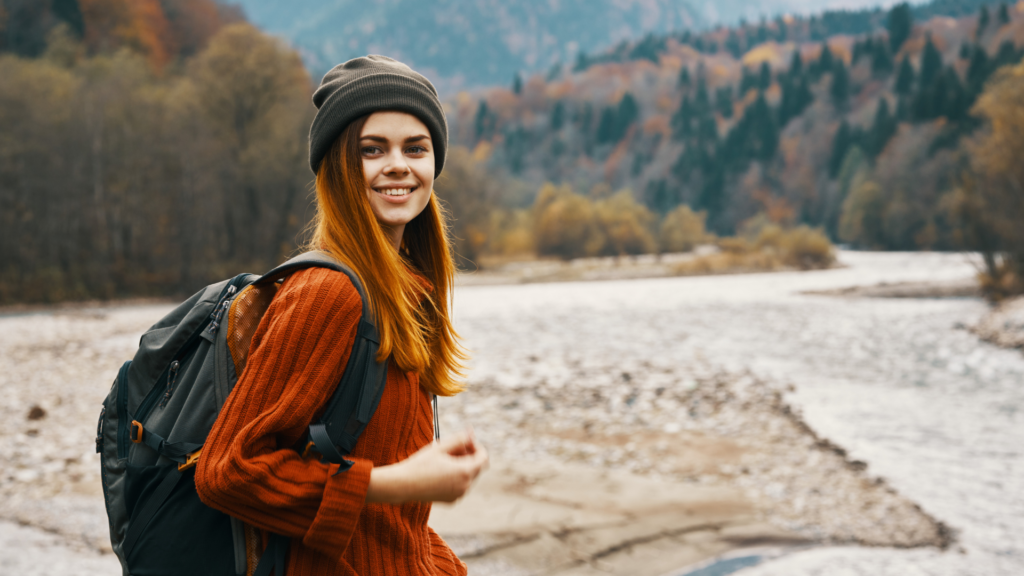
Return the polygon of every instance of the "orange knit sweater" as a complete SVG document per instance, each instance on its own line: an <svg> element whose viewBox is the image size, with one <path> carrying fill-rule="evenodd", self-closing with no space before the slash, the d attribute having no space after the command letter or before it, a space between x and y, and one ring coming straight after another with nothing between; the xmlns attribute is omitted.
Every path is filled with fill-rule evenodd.
<svg viewBox="0 0 1024 576"><path fill-rule="evenodd" d="M291 537L287 576L338 575L466 575L466 567L427 524L431 503L415 502L399 505L365 504L372 467L397 463L432 441L433 433L431 400L414 373L403 373L391 362L383 396L374 417L363 432L350 458L356 463L350 470L334 475L338 465L326 465L313 458L303 459L294 448L314 419L319 416L340 380L355 338L362 303L357 291L345 274L315 267L295 273L283 283L252 338L248 361L208 438L195 475L196 487L203 502L260 529Z"/></svg>

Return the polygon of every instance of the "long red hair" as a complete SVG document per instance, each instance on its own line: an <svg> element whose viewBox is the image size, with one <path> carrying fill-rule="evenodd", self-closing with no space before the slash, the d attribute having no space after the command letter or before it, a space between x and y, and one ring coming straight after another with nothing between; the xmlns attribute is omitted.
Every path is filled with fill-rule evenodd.
<svg viewBox="0 0 1024 576"><path fill-rule="evenodd" d="M352 268L362 281L376 319L381 338L378 362L390 357L404 371L416 371L425 389L438 395L451 396L463 390L464 362L467 356L451 323L450 310L455 268L445 212L433 192L424 210L405 227L401 250L396 251L372 211L366 192L366 183L358 141L367 116L351 122L331 147L320 165L315 182L317 205L309 248L326 251ZM430 289L415 275L420 275L431 284Z"/></svg>

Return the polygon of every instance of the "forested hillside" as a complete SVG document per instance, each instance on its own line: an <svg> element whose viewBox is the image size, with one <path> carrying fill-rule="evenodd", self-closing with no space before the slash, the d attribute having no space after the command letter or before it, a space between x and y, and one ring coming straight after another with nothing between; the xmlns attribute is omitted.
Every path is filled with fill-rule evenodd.
<svg viewBox="0 0 1024 576"><path fill-rule="evenodd" d="M540 186L546 182L566 185L596 202L614 190L626 189L652 220L660 221L682 205L705 213L709 228L720 234L732 234L761 222L822 227L832 238L860 247L887 249L948 249L963 246L964 235L950 209L966 166L965 144L978 135L989 111L972 108L997 69L1020 61L1024 44L1024 5L987 5L969 16L916 19L915 13L935 12L935 6L860 13L829 19L828 32L849 29L863 33L832 35L817 41L826 18L786 18L706 32L653 36L581 58L572 71L547 77L536 74L509 87L461 95L450 113L456 138L497 171ZM857 24L864 13L872 16L869 23ZM529 197L514 201L529 206Z"/></svg>
<svg viewBox="0 0 1024 576"><path fill-rule="evenodd" d="M583 53L571 63L494 88L457 94L447 101L452 147L436 191L451 208L457 252L466 266L493 258L605 256L685 251L714 242L724 267L820 267L832 261L827 237L859 247L889 249L980 249L986 256L991 294L1024 291L1024 212L1020 96L1024 91L1024 4L991 4L956 18L929 14L962 11L969 1L938 0L931 5L762 20L734 27L656 35ZM313 85L298 52L244 22L240 11L210 0L0 0L0 254L0 304L190 293L211 280L268 268L296 250L311 214L307 143Z"/></svg>
<svg viewBox="0 0 1024 576"><path fill-rule="evenodd" d="M511 3L497 0L445 0L431 3L412 0L324 0L299 2L275 0L237 0L252 21L266 31L283 36L299 50L314 76L320 76L334 64L372 52L395 57L427 72L443 92L508 82L518 72L525 74L544 73L575 64L580 54L588 54L625 41L629 43L647 34L661 35L675 32L707 30L717 26L733 26L786 14L798 17L815 14L810 32L817 40L837 33L862 33L875 28L885 16L875 0L833 0L826 4L832 10L820 13L825 3L807 0L720 0L712 3L695 0L517 0ZM913 8L919 21L937 15L958 16L975 13L984 0L941 0Z"/></svg>
<svg viewBox="0 0 1024 576"><path fill-rule="evenodd" d="M4 52L0 57L0 241L0 303L190 293L212 279L265 268L295 250L296 236L307 220L309 173L305 138L312 115L311 81L296 52L239 20L240 14L208 0L56 0L52 2L4 0Z"/></svg>

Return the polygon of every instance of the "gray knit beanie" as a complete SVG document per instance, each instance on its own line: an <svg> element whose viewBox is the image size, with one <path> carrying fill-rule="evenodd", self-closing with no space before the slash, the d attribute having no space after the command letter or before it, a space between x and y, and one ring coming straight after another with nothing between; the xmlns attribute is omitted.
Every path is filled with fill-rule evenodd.
<svg viewBox="0 0 1024 576"><path fill-rule="evenodd" d="M313 101L318 110L310 128L309 139L309 162L314 174L333 143L353 120L373 112L389 110L405 112L418 117L429 129L435 156L435 177L440 175L444 164L448 136L446 118L435 88L430 81L401 62L378 54L353 59L336 66L327 73L313 96Z"/></svg>

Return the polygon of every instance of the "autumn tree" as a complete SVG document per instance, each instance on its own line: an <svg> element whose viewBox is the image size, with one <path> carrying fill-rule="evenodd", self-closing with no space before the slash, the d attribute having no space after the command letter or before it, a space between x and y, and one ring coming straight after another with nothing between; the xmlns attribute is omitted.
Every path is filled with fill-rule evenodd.
<svg viewBox="0 0 1024 576"><path fill-rule="evenodd" d="M699 245L708 241L710 237L706 230L706 222L707 214L703 212L695 212L686 204L679 206L665 216L660 226L658 242L660 251L666 253L689 252Z"/></svg>
<svg viewBox="0 0 1024 576"><path fill-rule="evenodd" d="M1024 292L1024 227L1020 226L1024 218L1024 165L1020 161L1024 148L1024 116L1020 111L1020 95L1024 89L1024 63L1000 70L989 83L973 108L973 113L984 120L987 129L967 143L966 147L970 157L971 175L961 188L961 209L975 229L991 231L996 236L997 246L985 246L984 238L977 234L967 238L970 248L987 250L990 255L997 250L1006 255L1001 261L990 256L988 273L995 295Z"/></svg>
<svg viewBox="0 0 1024 576"><path fill-rule="evenodd" d="M607 242L597 220L593 203L585 197L574 193L568 186L557 187L546 183L539 193L534 206L534 235L538 256L555 256L566 260L599 254Z"/></svg>
<svg viewBox="0 0 1024 576"><path fill-rule="evenodd" d="M225 28L214 37L205 51L196 58L189 70L207 125L225 147L231 161L225 168L224 186L239 189L239 197L226 196L224 229L228 235L223 256L244 262L278 258L284 248L294 246L287 233L295 226L295 213L310 181L308 173L301 170L307 153L306 145L307 129L312 117L310 102L310 81L297 53L247 24L235 24ZM264 229L257 242L243 241L250 226Z"/></svg>

